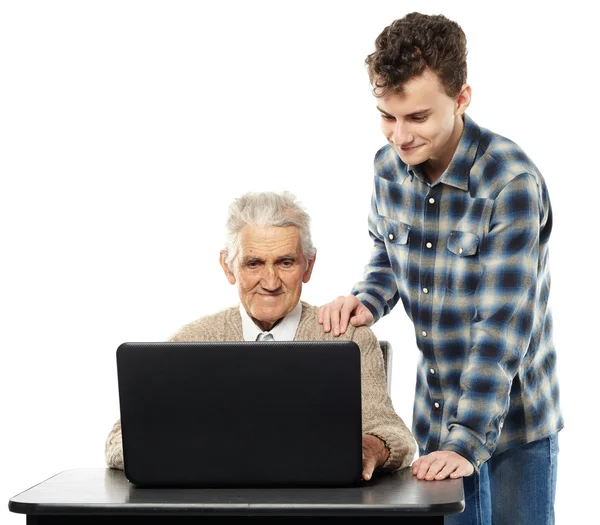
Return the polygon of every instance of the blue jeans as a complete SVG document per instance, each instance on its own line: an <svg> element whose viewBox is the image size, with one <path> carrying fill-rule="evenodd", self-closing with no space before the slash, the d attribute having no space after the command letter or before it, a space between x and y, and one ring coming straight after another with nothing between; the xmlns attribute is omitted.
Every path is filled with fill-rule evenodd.
<svg viewBox="0 0 600 525"><path fill-rule="evenodd" d="M502 525L554 525L554 507L557 471L558 435L554 434L547 438L518 446L497 455L493 455L480 469L480 473L463 478L465 497L465 509L463 513L444 517L444 525Z"/></svg>

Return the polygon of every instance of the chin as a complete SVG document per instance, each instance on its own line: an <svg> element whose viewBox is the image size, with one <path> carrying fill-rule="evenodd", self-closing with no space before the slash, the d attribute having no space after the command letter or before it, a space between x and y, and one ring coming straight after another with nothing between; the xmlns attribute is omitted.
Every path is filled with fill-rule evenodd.
<svg viewBox="0 0 600 525"><path fill-rule="evenodd" d="M422 154L408 153L403 152L398 154L402 161L406 164L415 166L420 164L426 161L428 157Z"/></svg>
<svg viewBox="0 0 600 525"><path fill-rule="evenodd" d="M425 146L421 146L416 150L412 152L407 152L395 147L395 150L402 161L407 164L413 165L417 165L422 163L429 159L428 150L425 149Z"/></svg>
<svg viewBox="0 0 600 525"><path fill-rule="evenodd" d="M264 323L269 323L273 324L286 315L280 311L268 310L258 310L252 315L255 319L259 320Z"/></svg>

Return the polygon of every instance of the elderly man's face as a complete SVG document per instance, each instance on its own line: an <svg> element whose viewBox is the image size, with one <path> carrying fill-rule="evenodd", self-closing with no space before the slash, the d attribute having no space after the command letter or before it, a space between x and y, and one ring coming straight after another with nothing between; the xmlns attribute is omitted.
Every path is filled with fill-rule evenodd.
<svg viewBox="0 0 600 525"><path fill-rule="evenodd" d="M300 299L302 284L309 281L315 259L310 260L305 271L305 259L302 252L300 230L294 226L280 227L247 225L240 233L240 252L237 259L235 269L229 268L225 261L225 253L221 252L221 264L230 283L238 285L238 290L242 305L262 330L270 330L276 323L294 309Z"/></svg>

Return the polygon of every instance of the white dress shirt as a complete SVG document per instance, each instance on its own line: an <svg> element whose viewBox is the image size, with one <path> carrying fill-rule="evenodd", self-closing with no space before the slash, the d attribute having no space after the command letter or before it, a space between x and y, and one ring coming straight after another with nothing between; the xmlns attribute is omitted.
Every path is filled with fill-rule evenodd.
<svg viewBox="0 0 600 525"><path fill-rule="evenodd" d="M239 309L242 321L243 336L245 341L256 341L261 334L271 334L274 341L288 341L294 339L300 320L302 310L302 306L299 301L295 308L273 327L270 331L264 332L259 328L248 314L241 303ZM271 340L268 337L263 340Z"/></svg>

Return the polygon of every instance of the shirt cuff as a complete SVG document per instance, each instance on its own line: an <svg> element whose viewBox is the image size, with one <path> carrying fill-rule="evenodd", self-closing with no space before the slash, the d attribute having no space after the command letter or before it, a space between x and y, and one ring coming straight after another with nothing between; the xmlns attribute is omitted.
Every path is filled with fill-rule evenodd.
<svg viewBox="0 0 600 525"><path fill-rule="evenodd" d="M353 291L352 293L356 296L359 301L370 311L374 319L374 323L378 321L383 315L376 307L373 301L373 296L363 292L357 292Z"/></svg>
<svg viewBox="0 0 600 525"><path fill-rule="evenodd" d="M462 426L454 425L450 431L447 438L440 448L440 450L448 450L453 451L470 461L474 468L478 474L481 467L492 455L484 443L471 432Z"/></svg>

